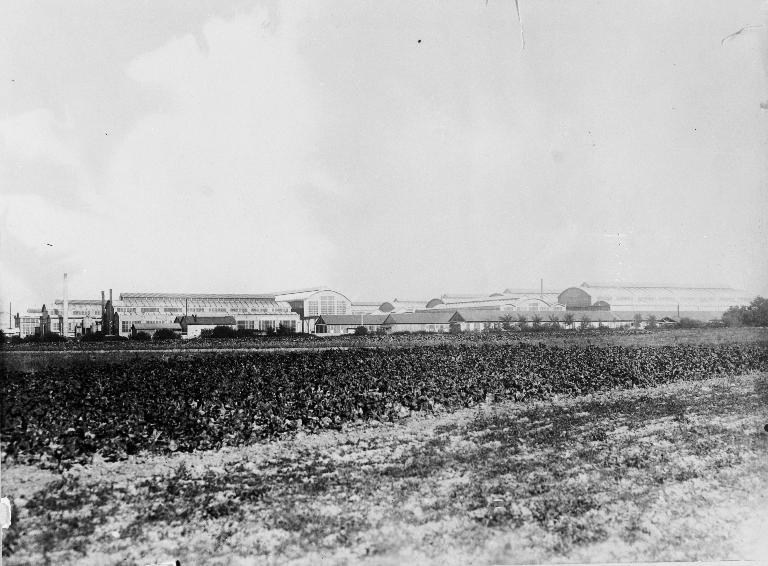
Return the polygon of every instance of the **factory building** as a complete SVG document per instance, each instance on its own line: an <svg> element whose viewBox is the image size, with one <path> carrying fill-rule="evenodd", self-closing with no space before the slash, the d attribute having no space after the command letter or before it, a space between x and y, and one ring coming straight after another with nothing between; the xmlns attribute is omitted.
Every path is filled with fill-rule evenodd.
<svg viewBox="0 0 768 566"><path fill-rule="evenodd" d="M318 335L330 335L351 334L355 333L356 329L361 326L365 327L369 333L376 333L383 330L383 324L389 315L377 314L355 314L353 315L322 315L317 319L315 328Z"/></svg>
<svg viewBox="0 0 768 566"><path fill-rule="evenodd" d="M454 311L422 311L417 312L405 313L393 313L388 316L382 325L386 332L449 332L451 319L455 313Z"/></svg>
<svg viewBox="0 0 768 566"><path fill-rule="evenodd" d="M219 316L230 316L234 318L234 326L238 328L262 331L277 330L281 326L295 333L300 325L300 319L287 302L275 300L274 295L254 294L195 294L173 293L122 293L114 308L120 317L120 335L128 335L135 323L174 323L177 317L188 315L195 315L204 317Z"/></svg>
<svg viewBox="0 0 768 566"><path fill-rule="evenodd" d="M565 310L565 306L555 302L551 303L536 296L528 296L497 294L486 297L457 298L451 299L444 297L433 299L426 304L426 308L430 310L482 309L486 310L493 309L511 311L530 311Z"/></svg>
<svg viewBox="0 0 768 566"><path fill-rule="evenodd" d="M22 338L36 334L47 333L60 333L61 329L61 319L57 310L53 309L49 311L45 304L39 309L28 308L26 313L17 313L14 317L14 324L18 331L18 336Z"/></svg>
<svg viewBox="0 0 768 566"><path fill-rule="evenodd" d="M276 301L287 303L292 311L299 317L299 323L298 330L302 332L314 333L317 320L321 315L345 315L352 314L352 302L343 294L325 287L318 287L278 292L270 295Z"/></svg>
<svg viewBox="0 0 768 566"><path fill-rule="evenodd" d="M351 314L372 314L378 312L382 301L351 301Z"/></svg>
<svg viewBox="0 0 768 566"><path fill-rule="evenodd" d="M428 300L399 300L397 298L391 301L385 302L379 305L378 312L381 313L394 314L413 313L417 311L427 309Z"/></svg>
<svg viewBox="0 0 768 566"><path fill-rule="evenodd" d="M724 313L730 306L748 305L754 297L746 292L723 286L678 286L658 284L617 284L584 282L580 286L567 288L559 294L558 301L566 306L567 310L654 311L670 313L695 311Z"/></svg>

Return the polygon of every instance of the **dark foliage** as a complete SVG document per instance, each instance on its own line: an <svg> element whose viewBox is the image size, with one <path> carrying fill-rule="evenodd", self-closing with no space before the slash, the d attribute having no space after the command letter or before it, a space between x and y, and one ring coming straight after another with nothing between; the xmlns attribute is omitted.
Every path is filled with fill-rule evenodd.
<svg viewBox="0 0 768 566"><path fill-rule="evenodd" d="M553 394L580 394L619 387L645 387L678 380L702 378L768 369L768 348L765 344L643 347L617 346L556 347L539 344L505 344L481 343L475 346L446 344L428 347L339 349L272 353L218 353L187 357L137 359L122 363L82 361L65 368L48 367L32 373L8 371L1 378L0 392L4 400L1 428L5 454L23 461L43 460L54 467L87 460L97 451L107 458L118 459L141 450L190 450L240 444L300 429L338 428L341 423L359 419L393 420L405 410L466 407L488 398L525 400L550 398Z"/></svg>
<svg viewBox="0 0 768 566"><path fill-rule="evenodd" d="M161 328L156 331L152 337L153 340L159 341L163 341L179 339L181 337L171 329L167 328Z"/></svg>
<svg viewBox="0 0 768 566"><path fill-rule="evenodd" d="M131 339L137 341L149 341L151 338L150 334L144 331L139 331L132 336Z"/></svg>
<svg viewBox="0 0 768 566"><path fill-rule="evenodd" d="M104 342L104 336L103 332L99 331L92 333L84 334L81 338L81 342Z"/></svg>
<svg viewBox="0 0 768 566"><path fill-rule="evenodd" d="M367 327L363 326L359 326L355 328L355 335L361 336L363 335L367 335L368 331Z"/></svg>
<svg viewBox="0 0 768 566"><path fill-rule="evenodd" d="M237 331L229 326L220 325L215 327L212 329L205 329L201 331L201 338L237 338Z"/></svg>
<svg viewBox="0 0 768 566"><path fill-rule="evenodd" d="M731 307L723 314L722 319L725 324L729 326L768 326L768 299L758 296L751 302L750 306Z"/></svg>

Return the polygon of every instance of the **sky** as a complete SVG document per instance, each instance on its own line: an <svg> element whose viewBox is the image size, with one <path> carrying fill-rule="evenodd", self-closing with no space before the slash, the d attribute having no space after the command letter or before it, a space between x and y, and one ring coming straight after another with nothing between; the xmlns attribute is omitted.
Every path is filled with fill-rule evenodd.
<svg viewBox="0 0 768 566"><path fill-rule="evenodd" d="M69 298L99 298L101 290L132 291L256 293L326 284L356 300L429 299L444 293L490 293L513 287L562 289L588 281L724 284L768 296L768 6L762 1L519 0L519 17L513 0L327 1L163 0L5 2L0 12L0 300L17 312L62 297L62 273L69 273Z"/></svg>

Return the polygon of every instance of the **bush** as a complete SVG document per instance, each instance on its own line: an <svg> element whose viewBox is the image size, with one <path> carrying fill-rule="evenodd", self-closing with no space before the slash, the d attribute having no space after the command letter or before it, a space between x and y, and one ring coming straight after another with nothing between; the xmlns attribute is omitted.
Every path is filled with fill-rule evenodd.
<svg viewBox="0 0 768 566"><path fill-rule="evenodd" d="M201 331L201 338L233 338L237 337L237 333L235 329L234 329L229 326L220 325L215 327L212 329L205 329Z"/></svg>
<svg viewBox="0 0 768 566"><path fill-rule="evenodd" d="M276 332L277 337L278 336L286 336L291 335L296 333L289 327L283 324L280 324Z"/></svg>
<svg viewBox="0 0 768 566"><path fill-rule="evenodd" d="M360 326L356 327L355 330L354 334L359 336L363 336L368 334L369 333L368 329L364 326Z"/></svg>
<svg viewBox="0 0 768 566"><path fill-rule="evenodd" d="M131 339L137 341L149 341L151 338L150 334L144 331L140 331L132 335Z"/></svg>
<svg viewBox="0 0 768 566"><path fill-rule="evenodd" d="M0 348L2 348L5 346L6 340L6 336L5 332L1 329L0 330Z"/></svg>
<svg viewBox="0 0 768 566"><path fill-rule="evenodd" d="M162 341L179 339L179 335L171 329L167 328L161 328L156 331L152 337L153 340L158 341Z"/></svg>
<svg viewBox="0 0 768 566"><path fill-rule="evenodd" d="M100 331L91 333L85 334L81 337L81 341L86 342L104 342L104 333Z"/></svg>
<svg viewBox="0 0 768 566"><path fill-rule="evenodd" d="M698 320L687 317L682 317L676 326L684 329L688 329L703 328L706 324Z"/></svg>

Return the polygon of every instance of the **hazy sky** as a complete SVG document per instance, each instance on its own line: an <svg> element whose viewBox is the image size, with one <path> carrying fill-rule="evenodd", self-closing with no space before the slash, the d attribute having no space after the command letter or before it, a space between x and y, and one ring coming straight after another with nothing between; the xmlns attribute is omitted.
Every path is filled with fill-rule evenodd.
<svg viewBox="0 0 768 566"><path fill-rule="evenodd" d="M392 2L94 1L4 2L0 11L0 270L3 302L14 300L14 312L61 296L61 273L70 272L70 297L98 297L100 290L139 291L258 292L325 284L359 299L428 298L447 292L495 292L511 286L562 288L589 280L723 283L768 295L768 27L762 1L519 1L525 47L513 0Z"/></svg>

